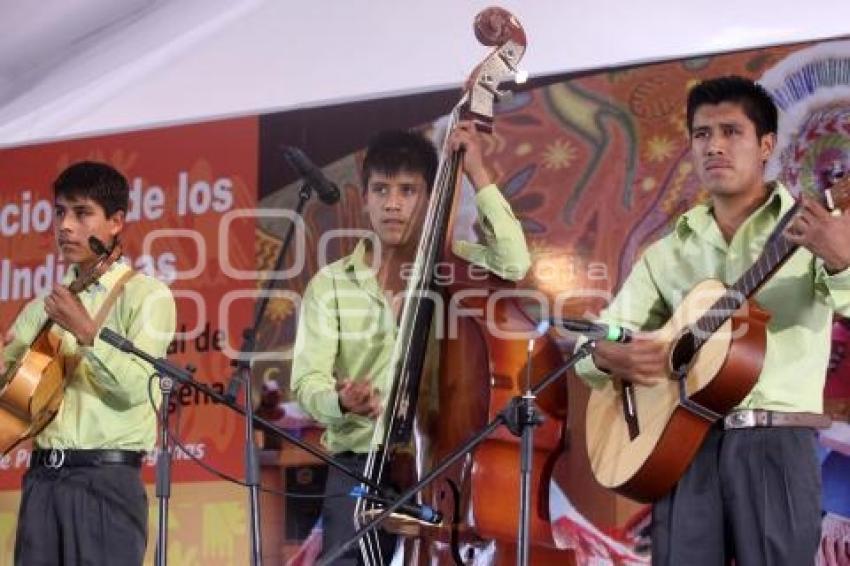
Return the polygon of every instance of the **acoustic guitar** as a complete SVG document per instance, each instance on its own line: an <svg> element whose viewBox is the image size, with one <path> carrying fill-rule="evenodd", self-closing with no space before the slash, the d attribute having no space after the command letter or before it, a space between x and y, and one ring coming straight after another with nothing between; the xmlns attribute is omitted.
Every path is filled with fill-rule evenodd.
<svg viewBox="0 0 850 566"><path fill-rule="evenodd" d="M766 329L770 316L753 301L752 297L798 248L781 234L798 209L796 204L780 222L755 263L730 288L716 280L703 281L690 291L658 334L660 340L669 344L668 375L656 385L644 386L613 379L603 388L591 391L586 418L586 444L593 473L599 484L637 501L651 502L665 495L681 477L700 447L712 424L740 403L755 385L762 370L766 340ZM849 176L825 191L828 208L847 210L850 197L850 180Z"/></svg>
<svg viewBox="0 0 850 566"><path fill-rule="evenodd" d="M56 414L62 401L67 380L73 372L74 361L61 353L62 340L59 334L52 331L54 325L53 320L47 319L26 351L8 374L9 379L0 391L0 454L4 455L21 442L38 434L49 424ZM117 243L108 251L100 241L93 237L88 241L91 248L99 256L97 262L88 270L80 273L68 288L73 294L78 294L97 281L122 254L121 245Z"/></svg>

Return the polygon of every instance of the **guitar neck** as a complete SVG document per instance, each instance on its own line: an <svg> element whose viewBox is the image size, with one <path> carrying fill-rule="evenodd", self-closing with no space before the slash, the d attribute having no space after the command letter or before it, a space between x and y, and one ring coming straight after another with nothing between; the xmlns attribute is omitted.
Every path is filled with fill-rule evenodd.
<svg viewBox="0 0 850 566"><path fill-rule="evenodd" d="M40 328L32 342L34 344L39 339L48 333L53 328L54 322L51 318L47 318Z"/></svg>
<svg viewBox="0 0 850 566"><path fill-rule="evenodd" d="M721 298L717 300L709 311L697 321L696 326L706 337L703 342L721 326L751 297L774 275L799 247L785 238L783 234L785 229L792 219L797 210L796 204L782 219L773 232L757 260L727 291Z"/></svg>

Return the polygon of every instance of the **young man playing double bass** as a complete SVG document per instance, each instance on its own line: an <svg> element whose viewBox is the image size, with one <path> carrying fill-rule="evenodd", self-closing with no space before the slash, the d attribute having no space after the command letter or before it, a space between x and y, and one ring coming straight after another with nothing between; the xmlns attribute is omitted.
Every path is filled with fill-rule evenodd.
<svg viewBox="0 0 850 566"><path fill-rule="evenodd" d="M804 195L799 211L783 233L788 240L802 246L755 295L756 302L770 314L763 368L754 387L739 406L712 428L693 461L671 492L654 504L652 519L652 560L655 565L721 566L734 559L736 566L812 564L820 537L821 509L820 474L814 427L823 426L822 395L828 359L833 312L850 313L850 215L834 216L817 201ZM592 358L579 366L579 373L592 385L604 384L611 376L647 386L667 377L667 344L655 340L651 331L661 327L693 286L710 277L730 285L754 263L777 224L794 203L794 198L781 183L763 181L764 167L776 144L777 108L764 88L741 77L723 77L705 81L691 89L687 104L687 120L694 169L711 200L689 210L678 219L672 233L650 246L636 264L603 317L607 321L641 330L631 343L599 343Z"/></svg>
<svg viewBox="0 0 850 566"><path fill-rule="evenodd" d="M110 249L124 228L130 190L125 178L113 168L103 163L81 162L66 168L54 182L55 213L54 222L57 247L69 269L63 284L26 305L5 337L0 364L6 380L48 317L56 323L52 331L63 339L60 354L65 358L67 383L64 398L53 421L35 437L29 470L24 475L15 549L15 563L22 566L142 564L146 547L148 502L140 471L144 452L154 448L157 418L148 398L149 377L153 371L148 364L105 343L97 335L104 326L133 341L136 346L158 357L164 355L175 329L175 306L169 288L154 278L133 272L122 260L112 263L98 281L75 296L67 287L80 273L88 272L100 257L90 248L89 238L94 236Z"/></svg>
<svg viewBox="0 0 850 566"><path fill-rule="evenodd" d="M376 420L383 410L391 386L389 369L406 282L404 275L414 260L429 195L436 174L438 159L433 145L421 135L409 132L391 131L379 134L368 147L362 171L366 211L376 240L364 239L350 255L321 269L310 281L302 301L290 384L296 398L309 414L327 427L322 442L333 457L362 473L371 445ZM486 245L457 241L453 247L456 254L509 280L521 280L529 267L529 256L521 226L485 168L476 132L470 123L462 123L451 133L448 143L452 150L465 149L463 169L475 188L479 220L486 239ZM354 499L346 495L359 482L330 467L322 513L324 552L335 548L354 534ZM381 542L383 559L389 562L393 553L393 539L384 535ZM359 550L355 545L338 564L360 564Z"/></svg>

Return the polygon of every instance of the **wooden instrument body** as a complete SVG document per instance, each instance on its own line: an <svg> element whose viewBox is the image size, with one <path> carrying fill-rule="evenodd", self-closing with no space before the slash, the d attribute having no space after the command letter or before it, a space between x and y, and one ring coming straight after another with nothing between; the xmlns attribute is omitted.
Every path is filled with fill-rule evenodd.
<svg viewBox="0 0 850 566"><path fill-rule="evenodd" d="M592 469L597 480L604 486L635 500L647 502L660 498L677 482L698 450L713 423L680 405L679 384L672 376L672 369L663 381L653 386L634 385L636 404L640 433L632 441L623 413L622 385L611 379L603 388L591 391L586 420L587 447ZM766 341L766 326L770 316L749 300L742 308L735 312L697 353L688 371L686 381L689 398L716 413L725 414L743 400L755 384L761 372ZM704 315L727 289L720 281L707 280L696 286L685 298L666 325L658 331L659 339L668 343L671 351L682 333Z"/></svg>
<svg viewBox="0 0 850 566"><path fill-rule="evenodd" d="M441 291L444 320L450 328L441 342L437 391L438 409L416 401L425 331L431 319L425 304L412 308L412 301L405 304L400 332L403 355L396 357L395 376L384 418L383 454L404 451L408 432L415 428L417 471L422 477L488 424L512 399L525 393L529 338L536 336L535 324L523 313L514 284L493 276L471 277L470 264L453 254L451 243L461 191L463 152L444 146L443 159L432 193L416 264L422 266L423 277L412 282L416 291ZM473 562L481 550L494 557L497 564L515 563L520 501L520 439L502 428L442 474L421 494L423 501L438 509L444 517L440 525L400 526L396 531L419 536L405 562L423 564L461 564ZM464 97L452 113L451 124L462 118L473 121L479 130L489 131L499 85L513 79L526 46L525 34L516 18L500 8L487 8L476 16L475 33L481 42L496 49L473 70ZM535 430L533 462L531 556L535 564L572 564L572 552L555 549L548 517L548 485L554 463L564 451L566 388L563 383L543 392L537 402L547 416L545 424ZM534 383L563 363L562 355L549 336L537 339L530 364ZM452 281L444 284L432 278L433 266L451 265ZM417 410L416 427L410 427L410 408ZM515 339L500 334L496 329L513 330Z"/></svg>
<svg viewBox="0 0 850 566"><path fill-rule="evenodd" d="M0 451L4 455L24 440L33 436L47 426L57 413L62 400L64 391L66 362L61 353L61 340L48 328L44 328L10 373L10 378L0 393L0 442Z"/></svg>
<svg viewBox="0 0 850 566"><path fill-rule="evenodd" d="M658 333L660 340L669 344L671 363L666 378L674 376L674 368L682 366L673 359L681 356L690 329L715 328L697 339L696 353L685 358L689 363L685 380L688 399L718 415L723 415L740 403L756 384L763 366L769 316L750 299L798 248L782 235L797 212L799 203L794 205L778 223L756 262L729 288L715 280L704 281L690 291L668 322ZM633 384L639 434L632 436L625 415L621 382L613 379L601 389L592 391L586 415L586 441L592 471L600 484L638 501L654 501L668 492L686 470L714 421L710 416L701 416L684 406L680 400L678 381L664 378L660 384L650 387ZM850 176L833 181L824 188L823 203L836 214L850 209Z"/></svg>
<svg viewBox="0 0 850 566"><path fill-rule="evenodd" d="M513 297L493 302L489 315L458 317L456 335L442 341L439 391L440 421L432 441L434 460L439 462L483 428L515 397L523 394L528 361L528 339L496 337L494 328L517 335L533 336L536 326ZM501 426L471 453L439 477L424 495L426 501L444 514L446 527L431 532L427 556L441 564L470 562L477 552L491 544L497 564L515 563L518 521L520 514L519 474L520 464L520 439ZM549 482L554 466L565 450L567 391L562 382L544 391L537 400L545 418L545 422L534 430L531 525L532 557L535 564L569 564L573 553L556 549L549 521ZM552 340L536 340L531 356L532 386L563 362L563 355ZM465 312L487 313L487 298L478 295L456 301Z"/></svg>
<svg viewBox="0 0 850 566"><path fill-rule="evenodd" d="M4 455L21 442L38 434L50 423L57 413L61 404L67 382L71 374L78 360L61 352L62 344L61 338L53 331L53 321L48 319L41 327L29 347L10 372L8 381L0 392L0 452ZM68 287L69 291L77 295L99 279L122 254L122 247L116 238L112 248L107 250L102 242L93 237L88 242L99 258L88 270L83 271ZM100 311L95 319L106 314Z"/></svg>

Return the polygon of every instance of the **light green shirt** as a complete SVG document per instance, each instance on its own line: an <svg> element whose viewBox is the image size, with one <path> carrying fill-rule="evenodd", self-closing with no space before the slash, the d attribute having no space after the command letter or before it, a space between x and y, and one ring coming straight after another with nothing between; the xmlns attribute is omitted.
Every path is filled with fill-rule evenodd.
<svg viewBox="0 0 850 566"><path fill-rule="evenodd" d="M806 249L800 247L754 297L756 302L770 313L763 369L757 383L739 407L794 412L803 411L822 412L822 398L829 353L833 311L850 316L850 269L831 276L825 271L822 261ZM710 205L703 204L690 209L678 219L673 232L650 246L636 264L612 303L601 315L601 320L635 329L653 330L661 327L672 314L689 290L703 279L714 278L730 286L755 262L777 223L793 205L794 199L784 186L777 183L765 203L742 224L728 245L713 217ZM577 364L577 373L593 386L602 387L608 375L596 368L589 357Z"/></svg>
<svg viewBox="0 0 850 566"><path fill-rule="evenodd" d="M149 364L96 338L92 346L79 346L72 334L54 325L52 332L62 336L62 352L69 356L80 356L80 361L65 391L64 399L55 418L34 440L40 448L152 450L156 439L156 414L149 401L148 378L154 371ZM153 278L140 273L128 280L122 293L114 304L103 325L132 341L136 347L156 357L164 356L175 330L175 304L168 286ZM13 325L15 338L3 352L8 367L24 353L46 320L42 298L37 298L25 306ZM77 296L93 318L115 283L129 267L117 261L97 282ZM63 283L70 284L77 268L72 268Z"/></svg>
<svg viewBox="0 0 850 566"><path fill-rule="evenodd" d="M296 398L303 408L318 421L326 425L323 442L328 450L335 453L346 451L366 452L370 449L374 427L374 420L350 413L342 414L334 384L340 379L371 380L383 394L389 393L391 376L389 371L397 328L392 309L374 274L365 263L366 244L361 241L352 254L321 269L310 281L301 304L290 384ZM453 251L465 260L485 268L509 280L520 280L531 266L522 228L495 184L477 192L476 199L480 224L485 237L486 245L462 241L453 242Z"/></svg>

